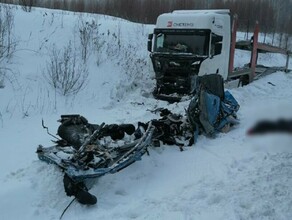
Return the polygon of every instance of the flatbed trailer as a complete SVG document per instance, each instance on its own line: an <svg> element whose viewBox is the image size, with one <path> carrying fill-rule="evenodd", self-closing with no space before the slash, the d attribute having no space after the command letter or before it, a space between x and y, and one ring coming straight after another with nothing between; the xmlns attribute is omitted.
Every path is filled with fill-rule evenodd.
<svg viewBox="0 0 292 220"><path fill-rule="evenodd" d="M291 51L278 47L272 45L259 42L259 35L260 31L258 22L256 22L254 31L253 35L250 40L246 40L236 41L237 25L237 16L234 16L233 22L232 33L232 40L230 52L230 58L229 67L228 80L236 79L236 78L240 77L243 85L247 84L252 81L260 77L261 76L273 73L277 71L282 71L289 72L289 60L292 54ZM277 53L281 54L286 55L286 65L282 67L268 67L257 64L258 54L261 53ZM245 50L247 51L251 51L251 54L249 66L237 69L234 69L234 57L235 49Z"/></svg>

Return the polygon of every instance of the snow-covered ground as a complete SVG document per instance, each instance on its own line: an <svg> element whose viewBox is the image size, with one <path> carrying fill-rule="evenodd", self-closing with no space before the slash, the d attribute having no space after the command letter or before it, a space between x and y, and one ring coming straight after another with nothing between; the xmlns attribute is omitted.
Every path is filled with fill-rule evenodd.
<svg viewBox="0 0 292 220"><path fill-rule="evenodd" d="M58 219L66 206L73 199L66 196L63 188L62 175L59 169L38 160L35 152L38 145L51 146L51 138L41 126L42 118L52 133L56 133L58 125L57 121L61 114L77 113L83 115L92 123L116 123L146 121L159 117L149 111L158 107L166 107L175 112L183 114L190 101L172 104L153 99L150 94L154 85L153 72L147 51L147 37L153 26L134 23L116 18L100 15L72 13L54 10L35 9L29 14L15 6L11 10L15 17L14 32L19 45L10 66L14 73L8 72L5 78L5 88L0 89L0 212L0 219ZM73 203L62 219L183 219L187 220L194 219L254 220L263 219L292 220L292 136L282 134L253 137L246 136L247 129L260 119L292 118L292 73L278 72L255 81L247 86L230 90L241 106L238 115L241 123L227 134L219 134L215 140L200 136L196 144L182 152L175 146L163 146L149 149L150 156L144 155L142 160L113 175L107 175L99 179L90 191L99 198L97 205L90 207ZM55 93L43 76L51 48L56 47L62 49L70 42L80 51L79 29L82 22L94 25L95 45L91 45L86 65L90 74L85 88L76 95L64 97ZM284 57L269 54L258 58L262 63L274 66L286 64ZM248 62L249 54L237 50L236 57L236 65L240 66Z"/></svg>

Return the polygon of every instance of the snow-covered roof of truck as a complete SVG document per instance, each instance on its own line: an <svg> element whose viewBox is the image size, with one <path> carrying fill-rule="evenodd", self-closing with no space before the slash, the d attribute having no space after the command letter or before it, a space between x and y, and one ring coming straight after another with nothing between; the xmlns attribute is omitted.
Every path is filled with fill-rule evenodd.
<svg viewBox="0 0 292 220"><path fill-rule="evenodd" d="M170 13L165 13L160 15L157 19L156 28L193 28L212 29L215 20L221 19L220 25L224 25L222 24L229 22L230 24L230 10L228 9L222 9L218 10L177 10Z"/></svg>
<svg viewBox="0 0 292 220"><path fill-rule="evenodd" d="M215 14L213 13L218 14L229 14L230 12L230 10L228 9L212 9L210 10L176 10L171 13L176 14Z"/></svg>

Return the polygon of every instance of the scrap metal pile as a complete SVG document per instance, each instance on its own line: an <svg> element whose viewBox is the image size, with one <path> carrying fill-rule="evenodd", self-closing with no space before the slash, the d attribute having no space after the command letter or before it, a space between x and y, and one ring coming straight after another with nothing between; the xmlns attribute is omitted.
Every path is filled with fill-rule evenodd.
<svg viewBox="0 0 292 220"><path fill-rule="evenodd" d="M107 124L103 123L99 125L89 123L84 116L76 115L63 115L59 121L61 124L58 129L58 134L60 138L56 141L54 146L48 147L39 146L37 152L39 159L49 163L53 163L60 167L65 173L64 184L67 195L74 195L78 198L79 188L86 191L88 189L82 183L87 179L99 177L109 173L114 173L123 169L141 158L147 151L147 147L152 146L158 147L162 144L171 145L178 145L182 151L184 146L190 146L195 143L199 134L204 134L208 136L214 137L217 132L227 132L234 125L238 123L236 113L240 106L229 92L224 92L223 81L221 76L215 74L198 77L196 89L194 96L190 103L185 115L174 114L167 109L159 109L161 118L147 122L138 122L136 126L133 124ZM94 204L94 201L89 202L81 198L79 201L86 204L90 203Z"/></svg>

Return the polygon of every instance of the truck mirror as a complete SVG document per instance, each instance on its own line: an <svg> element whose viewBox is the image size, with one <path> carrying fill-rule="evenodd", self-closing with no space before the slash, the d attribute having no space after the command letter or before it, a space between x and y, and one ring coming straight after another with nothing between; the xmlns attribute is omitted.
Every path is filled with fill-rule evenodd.
<svg viewBox="0 0 292 220"><path fill-rule="evenodd" d="M148 37L148 41L147 48L148 46L148 51L151 52L152 48L152 44L153 34L149 34Z"/></svg>

